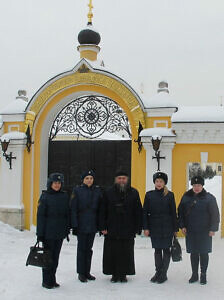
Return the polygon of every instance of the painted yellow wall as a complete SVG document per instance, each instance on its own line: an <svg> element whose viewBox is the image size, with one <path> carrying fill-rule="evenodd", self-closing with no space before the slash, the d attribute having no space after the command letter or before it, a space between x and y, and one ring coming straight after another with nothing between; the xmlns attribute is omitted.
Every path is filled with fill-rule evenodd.
<svg viewBox="0 0 224 300"><path fill-rule="evenodd" d="M32 148L31 146L31 150L29 153L26 148L24 151L24 162L23 169L24 167L23 174L23 200L25 215L25 228L28 229L30 228L30 221L31 203L32 199L31 198L31 180L32 176L31 171L32 173L31 164L32 152Z"/></svg>
<svg viewBox="0 0 224 300"><path fill-rule="evenodd" d="M88 59L92 61L96 61L97 59L97 53L95 51L87 50L82 50L80 54L80 58L84 58Z"/></svg>
<svg viewBox="0 0 224 300"><path fill-rule="evenodd" d="M14 129L12 128L11 127L10 131L15 131L15 126L16 127L18 126L20 127L16 130L23 132L24 130L24 122L4 122L4 133L5 133L9 132L9 128L10 126L14 127Z"/></svg>
<svg viewBox="0 0 224 300"><path fill-rule="evenodd" d="M171 126L171 118L169 117L149 117L148 118L147 113L145 113L146 124L146 128L150 128L154 127L154 121L168 121L168 128L172 127ZM160 126L156 125L159 127L163 127L164 126Z"/></svg>
<svg viewBox="0 0 224 300"><path fill-rule="evenodd" d="M172 189L175 194L176 201L178 206L182 196L187 188L187 173L188 163L193 162L200 162L201 158L200 153L203 152L208 152L208 163L219 162L224 166L224 145L214 144L216 145L196 144L176 144L173 150L172 173ZM224 237L224 219L223 221L224 213L224 201L223 197L224 193L224 175L222 172L222 212L219 213L222 215L221 229L222 233L222 237Z"/></svg>
<svg viewBox="0 0 224 300"><path fill-rule="evenodd" d="M134 121L132 112L128 108L124 100L119 96L115 92L101 86L85 85L80 85L78 86L74 86L62 91L51 99L51 100L45 107L40 116L36 125L34 140L35 140L34 149L34 167L33 172L34 176L33 185L33 203L33 223L36 224L36 219L37 205L40 194L39 188L40 168L40 146L39 142L41 138L41 133L44 121L52 108L60 101L65 97L73 93L81 91L89 91L99 93L104 95L112 99L117 103L124 109L128 116L131 127L133 139L132 144L132 186L139 190L142 202L145 192L145 152L144 148L139 155L138 149L138 145L134 141L134 139L137 139L137 129ZM24 204L25 202L28 209L29 205L30 197L28 192L25 192L24 195ZM27 165L27 166L31 164L26 156L24 162L24 166ZM30 182L24 183L24 191L25 191L28 184ZM26 221L26 225L29 226L28 219Z"/></svg>

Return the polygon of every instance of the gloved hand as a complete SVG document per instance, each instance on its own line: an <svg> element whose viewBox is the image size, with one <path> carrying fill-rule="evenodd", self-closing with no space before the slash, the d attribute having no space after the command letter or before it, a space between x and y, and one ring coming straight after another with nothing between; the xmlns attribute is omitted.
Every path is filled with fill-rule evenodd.
<svg viewBox="0 0 224 300"><path fill-rule="evenodd" d="M42 236L37 236L37 242L44 242L44 237Z"/></svg>
<svg viewBox="0 0 224 300"><path fill-rule="evenodd" d="M77 237L77 228L72 228L72 235L76 235Z"/></svg>

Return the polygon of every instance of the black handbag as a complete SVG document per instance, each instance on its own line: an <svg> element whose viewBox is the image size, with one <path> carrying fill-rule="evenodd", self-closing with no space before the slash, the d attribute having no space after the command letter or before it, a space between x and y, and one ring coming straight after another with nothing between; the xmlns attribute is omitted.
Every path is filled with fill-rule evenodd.
<svg viewBox="0 0 224 300"><path fill-rule="evenodd" d="M53 262L50 250L43 248L45 247L40 247L39 242L36 242L36 243L34 246L30 247L30 252L27 258L26 265L26 266L30 265L43 268L49 268L52 266Z"/></svg>
<svg viewBox="0 0 224 300"><path fill-rule="evenodd" d="M178 240L175 235L173 238L173 240L171 248L171 253L172 261L174 262L178 262L182 260L182 250Z"/></svg>

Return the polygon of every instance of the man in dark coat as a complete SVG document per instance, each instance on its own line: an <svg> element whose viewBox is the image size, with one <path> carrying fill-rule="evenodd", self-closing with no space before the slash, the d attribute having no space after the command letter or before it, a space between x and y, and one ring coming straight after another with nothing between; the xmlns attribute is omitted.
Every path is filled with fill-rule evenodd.
<svg viewBox="0 0 224 300"><path fill-rule="evenodd" d="M81 282L87 282L87 280L95 280L94 276L90 274L92 256L93 252L92 249L96 232L98 231L98 218L99 206L102 196L101 189L97 186L93 185L95 175L93 171L91 170L83 173L81 179L82 177L83 184L73 189L71 200L71 226L73 229L73 234L78 236L77 237L78 242L77 247L77 272L79 275L78 277Z"/></svg>
<svg viewBox="0 0 224 300"><path fill-rule="evenodd" d="M158 172L153 175L153 181L155 185L155 189L147 192L145 196L144 204L143 209L143 224L144 234L151 237L152 246L155 250L154 256L155 262L156 271L155 275L150 280L155 283L164 283L167 279L167 273L170 261L170 255L171 257L170 249L172 242L173 237L178 231L179 227L178 229L176 210L175 198L173 193L167 189L166 185L168 181L168 177L166 173Z"/></svg>
<svg viewBox="0 0 224 300"><path fill-rule="evenodd" d="M192 188L184 194L178 207L179 225L183 233L186 237L186 244L187 252L191 254L192 275L188 282L191 283L198 281L198 273L199 259L201 269L200 284L207 284L206 274L209 258L208 253L212 252L212 238L218 230L220 218L217 203L215 197L203 188L204 180L201 176L196 176L191 179Z"/></svg>
<svg viewBox="0 0 224 300"><path fill-rule="evenodd" d="M36 232L38 241L42 241L45 248L50 249L53 261L53 264L51 268L42 270L43 281L42 282L42 286L49 289L59 287L59 285L56 281L56 272L58 264L60 252L62 247L63 239L68 236L70 228L70 224L69 199L68 194L62 191L64 180L63 174L58 173L54 173L49 176L47 183L47 191L43 191L38 203L37 220L37 230Z"/></svg>
<svg viewBox="0 0 224 300"><path fill-rule="evenodd" d="M128 183L128 176L126 172L121 171L116 173L115 184L105 192L103 201L100 210L100 228L105 237L104 243L103 262L103 273L107 275L112 275L111 282L115 282L119 281L123 282L127 282L126 275L135 275L134 252L134 240L136 233L140 233L142 228L142 207L138 191L130 186Z"/></svg>

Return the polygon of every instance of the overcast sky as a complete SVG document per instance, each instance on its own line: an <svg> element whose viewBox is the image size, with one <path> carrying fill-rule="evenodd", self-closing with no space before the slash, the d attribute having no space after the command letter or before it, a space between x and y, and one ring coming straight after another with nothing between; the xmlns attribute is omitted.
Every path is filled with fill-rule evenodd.
<svg viewBox="0 0 224 300"><path fill-rule="evenodd" d="M180 105L220 105L222 95L224 100L224 0L93 0L94 10L93 24L101 35L101 48L100 57L104 60L106 68L113 70L123 77L134 87L143 87L145 97L151 97L156 93L158 81L166 79L169 83L170 93ZM26 89L30 98L40 86L52 77L64 71L72 69L79 60L79 54L76 49L78 44L77 37L79 31L87 24L88 0L0 0L1 4L0 18L1 32L0 36L1 45L0 66L1 92L0 109L8 102L13 100L17 94L18 89Z"/></svg>

